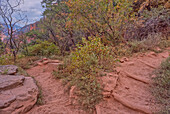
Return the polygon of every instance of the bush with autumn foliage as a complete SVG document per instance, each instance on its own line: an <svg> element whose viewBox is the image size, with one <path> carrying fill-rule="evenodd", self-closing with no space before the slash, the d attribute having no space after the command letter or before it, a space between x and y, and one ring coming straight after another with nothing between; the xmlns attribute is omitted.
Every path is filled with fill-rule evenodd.
<svg viewBox="0 0 170 114"><path fill-rule="evenodd" d="M64 56L64 52L70 50L70 54L65 60L63 65L60 65L58 71L52 73L58 78L63 79L64 84L72 86L76 86L79 91L77 95L81 98L78 100L83 107L87 110L93 111L96 105L102 98L101 92L102 88L98 82L96 77L99 77L101 72L109 71L112 70L112 66L116 57L130 55L137 52L151 50L157 46L161 45L166 43L166 47L170 45L165 41L167 40L168 28L169 22L168 24L166 13L167 9L164 9L160 3L158 5L155 1L127 0L57 0L43 0L43 5L46 9L43 15L47 17L44 21L43 27L51 34L51 38L62 51L61 52Z"/></svg>
<svg viewBox="0 0 170 114"><path fill-rule="evenodd" d="M87 36L99 36L102 38L102 42L106 44L112 44L114 45L122 41L123 39L123 31L125 30L128 23L133 22L134 14L135 13L131 13L132 11L132 7L129 6L133 3L132 2L125 0L116 0L118 1L109 0L69 0L67 3L71 11L70 15L70 20L69 20L71 24L67 27L71 27L75 30L79 30L84 32Z"/></svg>
<svg viewBox="0 0 170 114"><path fill-rule="evenodd" d="M23 36L34 38L34 41L29 44L23 40L23 48L20 52L21 52L27 56L41 56L58 55L62 55L63 60L64 64L60 65L57 72L53 72L57 79L59 78L63 80L64 84L72 86L76 86L78 90L77 96L79 97L78 101L84 109L88 110L93 113L96 104L98 104L102 99L102 88L97 79L101 73L106 72L112 71L113 65L115 58L122 56L133 55L131 54L143 51L152 50L159 45L161 49L162 48L169 47L170 42L168 38L170 32L169 25L169 20L168 13L169 9L164 8L164 3L160 2L155 2L158 0L42 0L42 6L46 9L43 13L44 18L40 20L39 25L40 30L35 31L31 31ZM1 56L0 60L5 60Z"/></svg>
<svg viewBox="0 0 170 114"><path fill-rule="evenodd" d="M104 72L111 70L113 66L114 58L112 54L112 52L111 47L107 46L104 46L101 41L101 38L95 37L89 37L89 40L84 39L83 37L82 42L82 43L77 45L77 48L71 54L67 60L66 60L64 65L60 65L58 71L56 72L55 70L54 74L57 79L63 79L63 83L72 86L76 86L80 92L76 94L79 98L78 100L80 104L83 108L92 112L94 111L95 105L101 101L102 97L102 88L98 82L97 79L103 71Z"/></svg>

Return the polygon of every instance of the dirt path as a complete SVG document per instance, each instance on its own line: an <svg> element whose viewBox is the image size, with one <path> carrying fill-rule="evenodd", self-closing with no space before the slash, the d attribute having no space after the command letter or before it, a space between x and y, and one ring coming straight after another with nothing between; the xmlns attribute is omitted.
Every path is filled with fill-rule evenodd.
<svg viewBox="0 0 170 114"><path fill-rule="evenodd" d="M57 70L57 65L59 64L54 63L50 63L50 64L39 66L34 67L28 70L27 71L28 74L34 77L36 81L37 81L39 86L41 87L43 99L44 104L39 106L36 105L32 110L27 113L30 114L78 114L82 112L81 110L76 109L69 105L69 97L68 93L65 92L65 88L63 87L61 82L60 80L56 80L52 74L51 74L53 70Z"/></svg>
<svg viewBox="0 0 170 114"><path fill-rule="evenodd" d="M102 83L104 83L108 86L110 90L107 89L104 94L108 94L100 104L96 106L96 113L99 114L143 114L147 113L149 114L156 110L154 107L156 106L154 102L153 98L150 92L150 88L151 80L152 75L151 75L155 68L159 67L160 64L162 60L163 60L169 56L169 52L167 51L157 54L156 54L152 52L137 57L133 57L122 63L119 65L121 66L116 68L117 72L116 73L112 73L112 77L105 77L109 79ZM81 114L86 113L81 110L75 108L70 105L68 105L69 103L69 95L63 90L65 90L60 80L56 80L51 74L52 71L57 69L57 64L53 64L52 63L45 65L41 66L37 66L27 70L28 74L34 77L38 84L42 89L42 93L43 97L44 105L39 106L35 106L32 110L27 113L29 114ZM115 77L117 78L112 78Z"/></svg>

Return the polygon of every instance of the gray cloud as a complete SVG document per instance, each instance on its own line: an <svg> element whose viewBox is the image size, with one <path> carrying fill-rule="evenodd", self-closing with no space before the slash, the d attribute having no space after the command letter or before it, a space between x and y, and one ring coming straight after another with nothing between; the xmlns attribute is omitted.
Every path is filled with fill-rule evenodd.
<svg viewBox="0 0 170 114"><path fill-rule="evenodd" d="M41 1L43 0L24 0L24 2L19 6L19 10L20 8L23 12L24 10L24 15L26 15L28 19L28 23L26 24L30 24L35 22L39 20L41 19L39 18L42 18L43 9L41 5ZM13 19L16 20L19 18L17 14L16 13L13 15ZM16 25L23 26L25 25L25 22L21 22ZM11 4L14 5L15 5L15 0L10 0ZM1 17L0 18L0 22L4 23L3 22L3 21ZM0 4L1 2L1 0L0 0Z"/></svg>
<svg viewBox="0 0 170 114"><path fill-rule="evenodd" d="M43 10L42 6L41 5L41 1L43 0L24 0L24 3L19 7L24 11L25 11L26 16L27 14L28 20L28 24L32 23L39 20L42 16Z"/></svg>

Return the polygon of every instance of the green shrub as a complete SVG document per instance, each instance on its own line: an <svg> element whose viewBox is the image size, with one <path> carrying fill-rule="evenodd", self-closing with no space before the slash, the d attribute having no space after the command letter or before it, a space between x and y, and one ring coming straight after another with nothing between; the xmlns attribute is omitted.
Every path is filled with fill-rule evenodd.
<svg viewBox="0 0 170 114"><path fill-rule="evenodd" d="M31 46L28 47L28 51L30 56L38 56L36 55L40 56L44 56L57 55L59 54L59 48L54 44L50 42L46 41L37 41L37 43L35 45ZM25 52L24 53L25 55Z"/></svg>
<svg viewBox="0 0 170 114"><path fill-rule="evenodd" d="M0 58L0 65L7 65L14 64L13 60L13 56L10 54L4 54L6 55L1 55Z"/></svg>
<svg viewBox="0 0 170 114"><path fill-rule="evenodd" d="M89 40L83 39L81 44L77 45L77 48L72 52L70 56L65 62L67 64L61 65L59 66L58 71L53 73L56 77L56 78L60 78L63 79L64 84L70 83L70 87L71 86L75 85L78 89L79 92L77 94L79 97L79 102L82 106L85 109L91 111L94 109L96 104L99 103L102 98L102 96L101 92L102 92L101 87L97 80L97 77L99 77L101 71L105 71L106 70L111 69L113 61L113 57L111 52L111 48L102 44L100 38L89 38Z"/></svg>
<svg viewBox="0 0 170 114"><path fill-rule="evenodd" d="M95 69L105 69L105 70L110 66L113 61L113 57L111 53L111 48L107 46L105 46L101 43L101 39L99 38L89 38L90 40L88 41L84 39L83 38L82 44L80 44L78 45L76 50L75 51L71 53L71 63L70 65L72 70L76 69L80 69L84 68L89 70L90 72L94 72L98 71ZM111 64L104 65L106 62Z"/></svg>
<svg viewBox="0 0 170 114"><path fill-rule="evenodd" d="M123 43L119 43L117 46L113 47L114 56L116 57L129 56L133 55L134 53L138 53L142 52L151 51L160 52L164 49L170 47L170 40L165 38L166 37L163 37L161 33L153 33L149 35L147 35L149 36L145 39L141 41L135 40L134 40L127 42ZM161 50L159 51L156 49L160 48Z"/></svg>
<svg viewBox="0 0 170 114"><path fill-rule="evenodd" d="M70 10L71 11L69 16L70 18L68 26L69 28L73 28L75 30L82 31L83 33L87 33L91 36L100 36L105 44L115 45L119 43L123 40L123 31L127 30L126 29L127 24L133 22L134 15L132 7L132 0L69 0L67 3L68 6Z"/></svg>
<svg viewBox="0 0 170 114"><path fill-rule="evenodd" d="M168 112L170 108L170 101L169 103L170 99L170 57L168 57L165 62L164 60L161 65L160 69L156 70L155 75L156 73L156 77L154 79L154 83L155 81L153 88L153 94L156 98L162 105L163 107L161 111L159 112L162 114L166 114L170 113Z"/></svg>

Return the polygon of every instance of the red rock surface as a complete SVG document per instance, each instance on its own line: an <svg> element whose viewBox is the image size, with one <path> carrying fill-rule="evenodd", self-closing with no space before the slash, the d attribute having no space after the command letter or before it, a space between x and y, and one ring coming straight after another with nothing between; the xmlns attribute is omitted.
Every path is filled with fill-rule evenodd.
<svg viewBox="0 0 170 114"><path fill-rule="evenodd" d="M150 114L156 111L159 107L155 102L150 90L152 83L151 77L153 77L152 73L155 69L159 67L161 62L169 56L169 51L165 51L157 54L153 52L144 54L129 58L123 58L122 61L124 61L118 65L120 66L116 68L116 72L111 73L106 76L99 78L100 81L104 86L103 94L104 98L102 102L96 106L96 113L99 114ZM30 114L81 114L85 113L88 114L88 112L85 112L70 105L70 98L74 97L73 92L74 94L74 87L72 87L70 96L64 92L64 88L60 80L56 80L51 74L52 71L57 69L58 64L54 64L48 63L41 66L36 66L26 71L35 78L42 90L42 93L44 104L40 106L35 106L32 110L27 113Z"/></svg>
<svg viewBox="0 0 170 114"><path fill-rule="evenodd" d="M13 75L17 73L18 67L14 65L0 65L0 74L2 74Z"/></svg>
<svg viewBox="0 0 170 114"><path fill-rule="evenodd" d="M19 76L5 75L0 75L0 114L17 114L21 113L21 114L25 113L31 109L35 104L37 100L38 93L38 89L37 85L36 85L34 80L30 77Z"/></svg>
<svg viewBox="0 0 170 114"><path fill-rule="evenodd" d="M106 89L107 93L105 91L104 96L108 96L109 94L109 97L105 97L103 101L99 104L96 106L96 110L97 114L150 114L158 110L160 105L156 104L156 103L154 98L151 93L151 89L150 87L152 84L153 71L160 66L160 65L163 59L164 60L169 56L169 52L165 50L165 52L157 54L153 52L152 53L148 53L143 56L138 55L138 57L133 57L119 64L119 67L115 68L117 72L113 73L112 72L112 76L106 76L103 82L104 85L106 85ZM112 77L117 77L118 75L118 78L114 78Z"/></svg>

